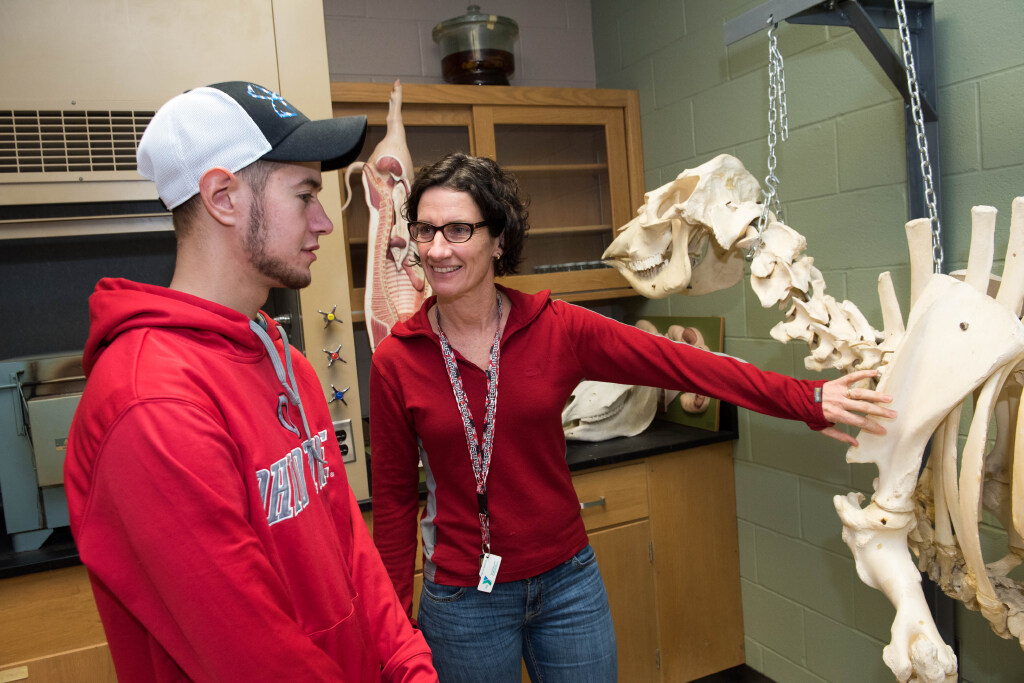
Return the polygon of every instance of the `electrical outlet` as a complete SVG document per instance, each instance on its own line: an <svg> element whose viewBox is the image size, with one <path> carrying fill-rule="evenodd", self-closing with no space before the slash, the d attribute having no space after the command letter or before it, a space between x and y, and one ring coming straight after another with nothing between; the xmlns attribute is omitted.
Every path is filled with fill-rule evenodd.
<svg viewBox="0 0 1024 683"><path fill-rule="evenodd" d="M356 453L353 444L353 438L351 420L349 419L338 420L333 422L335 433L342 456L342 461L347 464L356 462Z"/></svg>

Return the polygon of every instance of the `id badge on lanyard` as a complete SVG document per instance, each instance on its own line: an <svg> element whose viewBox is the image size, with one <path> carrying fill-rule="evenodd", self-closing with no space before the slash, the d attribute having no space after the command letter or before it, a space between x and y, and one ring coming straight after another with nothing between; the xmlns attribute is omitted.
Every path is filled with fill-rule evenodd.
<svg viewBox="0 0 1024 683"><path fill-rule="evenodd" d="M488 593L492 591L500 565L501 557L497 555L489 553L484 553L479 574L480 578L477 588L480 591Z"/></svg>

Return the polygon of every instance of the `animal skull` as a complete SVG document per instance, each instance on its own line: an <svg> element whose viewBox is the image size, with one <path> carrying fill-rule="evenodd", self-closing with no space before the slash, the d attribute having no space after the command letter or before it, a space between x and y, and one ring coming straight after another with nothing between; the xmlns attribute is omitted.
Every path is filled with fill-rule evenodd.
<svg viewBox="0 0 1024 683"><path fill-rule="evenodd" d="M758 182L735 157L722 154L694 169L686 169L673 181L645 195L645 204L638 209L637 216L626 225L601 256L621 273L635 290L650 298L662 298L675 293L698 295L729 287L743 277L743 254L731 248L760 214L759 199L761 192Z"/></svg>
<svg viewBox="0 0 1024 683"><path fill-rule="evenodd" d="M633 436L645 430L653 420L657 409L658 395L659 390L651 387L628 385L586 380L577 386L562 413L563 430L567 439L586 441L602 441L619 436Z"/></svg>
<svg viewBox="0 0 1024 683"><path fill-rule="evenodd" d="M644 431L652 422L659 408L663 410L682 392L677 390L585 380L576 387L562 413L563 430L566 439L586 441L601 441L620 436L634 436ZM695 328L671 325L664 336L676 341L709 350L700 331ZM709 397L686 391L679 399L684 411L693 414L705 413L712 402ZM660 335L660 331L649 320L637 320L636 327L651 334Z"/></svg>

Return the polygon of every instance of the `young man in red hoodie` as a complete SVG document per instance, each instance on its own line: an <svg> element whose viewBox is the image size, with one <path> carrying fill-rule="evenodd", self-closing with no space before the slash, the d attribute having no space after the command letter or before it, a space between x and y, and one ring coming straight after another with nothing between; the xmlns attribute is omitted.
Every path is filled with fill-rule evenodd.
<svg viewBox="0 0 1024 683"><path fill-rule="evenodd" d="M138 146L138 171L155 182L161 199L172 212L178 243L176 266L169 289L110 278L99 282L90 300L91 328L82 364L89 380L72 426L64 474L73 534L89 574L119 679L126 681L437 681L428 647L406 617L364 524L347 479L320 383L307 360L290 346L283 330L259 310L271 287L306 287L320 238L334 229L318 199L322 171L338 169L356 158L365 136L365 117L311 121L278 94L253 83L229 82L192 90L174 98L157 112Z"/></svg>

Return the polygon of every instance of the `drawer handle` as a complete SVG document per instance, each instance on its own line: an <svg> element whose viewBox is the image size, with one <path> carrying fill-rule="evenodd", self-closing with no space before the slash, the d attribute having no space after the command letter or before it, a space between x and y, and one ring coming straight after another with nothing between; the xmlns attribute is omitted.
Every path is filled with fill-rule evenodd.
<svg viewBox="0 0 1024 683"><path fill-rule="evenodd" d="M602 507L606 504L604 495L596 500L584 502L580 502L580 506L581 510L598 507Z"/></svg>

